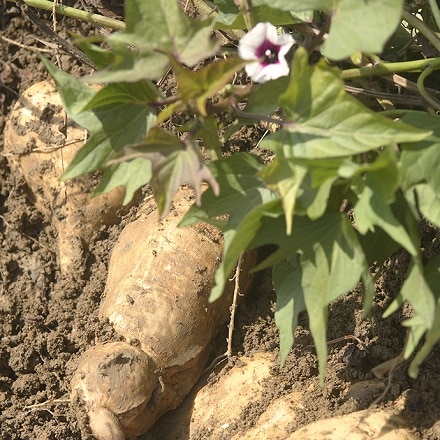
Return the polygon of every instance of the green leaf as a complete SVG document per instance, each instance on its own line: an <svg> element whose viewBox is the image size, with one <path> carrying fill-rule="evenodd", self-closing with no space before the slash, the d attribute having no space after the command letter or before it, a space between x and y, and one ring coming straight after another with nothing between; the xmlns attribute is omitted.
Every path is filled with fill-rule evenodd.
<svg viewBox="0 0 440 440"><path fill-rule="evenodd" d="M237 227L242 221L245 215L256 207L263 204L274 197L273 192L264 187L262 180L258 176L258 172L262 169L263 165L257 157L248 153L237 153L231 156L214 161L210 165L211 172L221 188L221 192L218 196L209 188L203 193L201 206L192 206L181 222L180 226L185 226L200 221L210 222L224 230ZM220 221L216 218L227 215L227 220Z"/></svg>
<svg viewBox="0 0 440 440"><path fill-rule="evenodd" d="M366 267L361 277L362 281L363 291L363 306L362 319L367 318L371 313L372 306L374 303L374 299L376 292L375 285L371 275L368 267Z"/></svg>
<svg viewBox="0 0 440 440"><path fill-rule="evenodd" d="M413 211L416 218L419 216L419 212L430 221L440 227L440 179L438 171L440 164L440 119L438 116L429 114L425 112L411 112L403 118L410 123L416 126L432 130L432 135L424 141L415 143L406 143L402 145L401 164L401 183L405 193L406 200Z"/></svg>
<svg viewBox="0 0 440 440"><path fill-rule="evenodd" d="M324 182L319 187L315 188L308 186L303 186L303 193L299 197L296 204L306 209L306 214L311 220L315 220L321 217L325 213L333 185L335 179L331 179Z"/></svg>
<svg viewBox="0 0 440 440"><path fill-rule="evenodd" d="M87 83L94 83L127 82L136 82L147 78L151 80L158 80L164 75L169 64L168 57L162 53L156 52L151 52L129 51L126 45L122 43L118 45L117 42L113 42L111 52L111 60L104 68L87 77Z"/></svg>
<svg viewBox="0 0 440 440"><path fill-rule="evenodd" d="M262 148L270 149L283 148L286 157L319 158L330 158L355 155L386 145L402 142L417 141L427 137L430 133L405 124L392 121L368 109L345 92L344 85L336 70L328 67L323 61L312 66L308 65L308 55L304 48L299 48L295 54L290 82L286 91L280 97L280 103L286 115L287 120L284 125L284 129L264 139L261 144Z"/></svg>
<svg viewBox="0 0 440 440"><path fill-rule="evenodd" d="M81 111L92 110L106 106L125 103L130 104L136 103L140 105L146 105L154 102L159 98L163 98L161 93L150 80L143 80L133 83L125 83L127 82L109 84L99 90Z"/></svg>
<svg viewBox="0 0 440 440"><path fill-rule="evenodd" d="M177 137L154 126L148 133L143 142L126 146L120 154L116 155L108 164L112 164L139 158L151 161L152 173L151 183L157 204L159 215L162 219L169 211L171 201L180 186L184 184L191 185L195 191L197 204L200 204L202 181L209 182L214 194L218 194L219 186L206 164L197 147L189 136L183 142Z"/></svg>
<svg viewBox="0 0 440 440"><path fill-rule="evenodd" d="M329 270L326 288L320 293L328 304L343 293L348 292L359 279L366 264L364 254L353 230L349 220L344 214L334 213L328 213L316 221L311 221L305 217L300 217L296 220L292 236L282 239L280 235L277 240L270 239L268 234L269 242L280 246L269 259L275 262L282 258L286 258L295 250L301 253L301 261L309 261L318 266L314 261L317 249L325 253L327 260L323 266ZM266 232L262 227L259 232L258 241L263 238ZM350 267L349 273L345 270Z"/></svg>
<svg viewBox="0 0 440 440"><path fill-rule="evenodd" d="M420 349L416 354L411 362L408 373L411 378L416 379L419 373L419 369L422 362L426 359L440 339L440 300L437 300L435 311L434 319L434 323L430 329L426 333L423 345ZM410 344L414 347L416 344Z"/></svg>
<svg viewBox="0 0 440 440"><path fill-rule="evenodd" d="M305 251L301 259L303 274L302 283L307 310L309 317L310 327L317 351L321 376L323 376L327 355L327 343L326 338L328 306L332 301L351 290L358 282L366 267L365 259L362 250L346 217L335 231L335 236L322 239L314 245L313 252L307 255Z"/></svg>
<svg viewBox="0 0 440 440"><path fill-rule="evenodd" d="M321 375L323 373L327 355L326 334L328 305L341 295L351 290L368 268L362 249L358 241L347 216L337 213L327 213L322 217L314 222L305 217L299 217L295 220L292 235L288 236L282 233L284 221L279 218L263 217L260 221L261 226L250 246L258 246L266 244L274 244L279 247L255 269L282 262L288 259L293 259L298 252L300 256L301 280L301 286L310 322L310 326L318 354Z"/></svg>
<svg viewBox="0 0 440 440"><path fill-rule="evenodd" d="M125 5L125 17L126 29L121 32L116 32L107 38L107 42L112 46L114 57L108 68L93 75L87 80L96 82L109 81L137 81L144 78L158 79L163 75L168 64L167 53L171 53L179 62L191 67L195 66L199 61L215 54L219 46L218 42L212 39L212 34L214 23L212 19L190 19L180 7L176 0L126 0Z"/></svg>
<svg viewBox="0 0 440 440"><path fill-rule="evenodd" d="M384 317L389 316L392 312L396 310L394 302L400 303L402 299L408 301L414 309L417 315L421 316L426 329L430 328L433 323L433 317L435 306L435 297L431 289L424 276L424 271L419 257L411 259L413 260L406 276L405 281L400 292L401 298L396 298L385 312Z"/></svg>
<svg viewBox="0 0 440 440"><path fill-rule="evenodd" d="M405 190L418 183L425 182L429 183L436 192L440 192L440 173L437 172L440 167L440 117L436 115L432 115L426 112L412 112L403 118L404 121L417 127L427 130L432 130L432 135L420 142L412 143L402 143L401 166L401 186Z"/></svg>
<svg viewBox="0 0 440 440"><path fill-rule="evenodd" d="M195 100L197 109L202 116L207 116L206 107L207 100L220 91L228 82L235 72L244 66L247 62L240 59L232 58L211 63L204 67L198 71L192 71L179 64L173 57L170 57L172 66L178 80L181 99L187 104Z"/></svg>
<svg viewBox="0 0 440 440"><path fill-rule="evenodd" d="M139 93L136 84L114 84L108 85L98 91L94 90L75 78L57 68L46 59L45 63L57 86L67 113L76 122L90 131L91 135L88 141L76 155L62 176L62 180L67 180L104 167L110 155L122 149L125 145L136 143L142 140L155 121L155 109L146 103L156 96L156 88L149 82L139 83ZM118 90L118 96L121 101L111 97L113 90ZM94 102L97 108L90 106Z"/></svg>
<svg viewBox="0 0 440 440"><path fill-rule="evenodd" d="M377 228L373 232L369 231L363 235L359 235L358 239L361 244L367 260L370 266L376 263L379 266L383 264L388 257L400 249L402 246L395 241L381 228Z"/></svg>
<svg viewBox="0 0 440 440"><path fill-rule="evenodd" d="M252 3L253 6L267 5L275 9L278 9L286 11L293 11L298 12L312 10L320 10L330 12L342 0L253 0Z"/></svg>
<svg viewBox="0 0 440 440"><path fill-rule="evenodd" d="M81 126L91 131L99 128L99 120L92 111L82 111L98 92L79 80L58 68L52 63L44 57L40 57L48 70L54 81L61 98L64 108L69 117Z"/></svg>
<svg viewBox="0 0 440 440"><path fill-rule="evenodd" d="M357 162L347 158L342 161L338 171L338 176L348 179L357 176L361 176L365 174L374 172L388 175L387 180L383 183L384 189L388 194L387 198L392 200L398 185L398 170L396 152L390 147L382 149L379 153L374 152L370 154L370 158L367 158L365 162L361 162L356 158ZM373 160L370 162L367 160Z"/></svg>
<svg viewBox="0 0 440 440"><path fill-rule="evenodd" d="M110 191L118 186L124 186L126 191L123 203L125 205L131 201L136 191L148 183L152 176L151 163L147 160L140 158L116 164L106 168L100 182L93 192L94 197Z"/></svg>
<svg viewBox="0 0 440 440"><path fill-rule="evenodd" d="M378 53L382 51L387 41L392 35L400 23L403 4L403 0L371 0L358 2L360 0L340 0L332 12L332 18L331 25L328 37L322 46L322 54L332 60L341 60L354 54L359 52L370 53Z"/></svg>
<svg viewBox="0 0 440 440"><path fill-rule="evenodd" d="M220 44L211 38L214 24L212 19L190 19L176 0L131 0L127 0L125 4L126 32L127 38L121 34L114 34L114 40L121 40L125 43L129 41L142 49L146 49L150 51L157 50L173 54L178 61L190 67L194 66L203 59L214 55Z"/></svg>
<svg viewBox="0 0 440 440"><path fill-rule="evenodd" d="M204 118L199 128L193 137L199 137L203 140L204 146L211 160L215 160L221 158L221 149L223 145L218 136L219 130L216 118L213 114L209 116Z"/></svg>
<svg viewBox="0 0 440 440"><path fill-rule="evenodd" d="M249 113L269 115L273 114L279 107L278 99L282 92L284 92L288 84L289 77L285 76L262 84L254 84L246 105L245 111Z"/></svg>
<svg viewBox="0 0 440 440"><path fill-rule="evenodd" d="M281 155L277 155L274 160L261 171L259 175L264 180L268 187L277 192L281 198L286 220L286 234L290 235L292 231L293 217L296 201L299 194L302 182L306 175L307 171L305 168L297 165L292 161L288 161Z"/></svg>
<svg viewBox="0 0 440 440"><path fill-rule="evenodd" d="M440 227L440 192L433 189L431 185L425 184L419 184L414 186L417 196L418 207L423 216L438 227Z"/></svg>
<svg viewBox="0 0 440 440"><path fill-rule="evenodd" d="M376 183L375 179L370 177L364 185L362 190L358 194L359 199L354 208L355 221L360 233L365 234L369 231L375 232L375 226L379 226L395 241L408 250L413 255L417 255L417 247L413 242L405 229L395 217L388 203L384 200L380 191L380 187Z"/></svg>
<svg viewBox="0 0 440 440"><path fill-rule="evenodd" d="M270 267L290 257L292 253L299 249L310 249L317 238L328 234L328 231L334 227L335 217L341 215L333 213L327 214L316 221L312 221L306 217L297 216L294 223L292 234L289 236L286 235L286 223L283 209L280 200L277 200L279 207L273 206L273 215L268 215L261 219L261 226L257 234L251 243L251 247L259 247L269 245L277 245L278 248L256 267L259 269Z"/></svg>
<svg viewBox="0 0 440 440"><path fill-rule="evenodd" d="M335 186L341 183L338 174L339 169L343 160L341 159L325 159L321 160L297 159L293 159L297 163L307 167L308 173L301 187L301 194L299 194L296 207L297 214L303 212L312 220L316 220L324 214L327 209L339 211L342 199L345 197L339 188L340 193L336 197L336 202L337 206L333 206L330 197ZM332 206L328 206L329 202Z"/></svg>
<svg viewBox="0 0 440 440"><path fill-rule="evenodd" d="M220 297L223 293L225 286L229 279L231 273L241 254L248 249L253 249L249 245L257 234L261 223L261 219L266 215L270 215L273 208L277 206L278 201L273 199L272 193L266 193L267 202L257 206L244 214L242 221L238 224L236 228L228 228L224 233L224 255L219 267L216 272L215 281L215 286L212 288L209 301L213 302Z"/></svg>
<svg viewBox="0 0 440 440"><path fill-rule="evenodd" d="M96 36L84 37L79 35L75 35L75 43L89 58L95 65L99 69L103 68L109 65L113 59L113 55L110 50L102 47L102 43L105 37L94 35Z"/></svg>
<svg viewBox="0 0 440 440"><path fill-rule="evenodd" d="M425 332L433 327L435 314L436 304L435 297L424 275L423 267L419 258L413 260L406 278L400 293L402 299L408 301L414 309L415 316L404 322L404 325L409 328L409 337L405 349L404 355L406 359L413 353ZM392 303L389 307L393 310L394 304ZM389 315L388 309L385 316ZM399 304L401 299L397 299Z"/></svg>
<svg viewBox="0 0 440 440"><path fill-rule="evenodd" d="M116 104L100 108L93 112L99 119L101 126L95 133L93 130L90 138L83 148L79 151L66 170L62 177L63 180L71 179L80 175L103 168L110 156L114 153L119 151L127 145L138 142L144 137L155 118L153 110L146 106L127 104Z"/></svg>
<svg viewBox="0 0 440 440"><path fill-rule="evenodd" d="M311 220L316 219L323 215L326 209L330 194L334 183L337 179L338 175L338 170L342 162L342 159L331 159L319 160L299 159L295 158L289 159L284 156L284 152L281 148L275 150L276 154L275 159L260 172L260 177L264 180L265 184L278 193L282 201L285 213L287 228L287 234L289 235L292 229L293 217L294 213L298 215L308 215ZM342 200L338 200L339 206Z"/></svg>
<svg viewBox="0 0 440 440"><path fill-rule="evenodd" d="M200 206L192 206L184 217L179 226L184 226L200 221L208 222L217 226L224 231L224 256L216 273L215 285L211 292L210 301L214 301L221 296L231 271L242 253L247 249L249 244L254 238L259 229L261 217L272 214L274 206L279 204L273 192L263 186L257 174L262 167L261 162L254 156L248 153L237 153L232 156L215 161L210 165L213 175L217 180L221 189L220 195L216 195L210 188L203 193ZM278 210L276 215L281 215L282 211Z"/></svg>
<svg viewBox="0 0 440 440"><path fill-rule="evenodd" d="M379 226L396 242L405 248L413 255L418 255L418 247L405 228L399 221L394 214L391 207L395 199L399 175L395 155L391 148L383 151L377 160L381 162L381 166L366 174L364 178L358 178L353 186L353 190L358 195L358 200L353 209L355 222L358 230L361 234L365 234L369 231L375 232L375 226Z"/></svg>
<svg viewBox="0 0 440 440"><path fill-rule="evenodd" d="M294 342L294 333L298 323L298 317L301 312L306 310L306 306L304 296L304 291L301 284L301 270L295 259L289 259L274 265L272 273L273 284L277 297L275 315L275 322L280 334L280 351L281 363L284 364Z"/></svg>
<svg viewBox="0 0 440 440"><path fill-rule="evenodd" d="M214 0L218 11L216 26L217 29L246 29L246 25L242 13L234 2L223 0ZM269 22L275 25L286 25L298 22L290 12L290 10L282 11L278 8L273 8L272 5L264 5L258 6L252 1L252 14L255 22Z"/></svg>
<svg viewBox="0 0 440 440"><path fill-rule="evenodd" d="M424 344L416 354L409 367L409 373L410 377L415 378L418 376L419 368L421 364L426 358L440 339L440 298L438 286L440 285L440 256L436 256L427 263L424 268L425 278L426 282L431 290L436 295L436 300L432 323L427 330L424 341ZM422 320L424 315L419 315Z"/></svg>

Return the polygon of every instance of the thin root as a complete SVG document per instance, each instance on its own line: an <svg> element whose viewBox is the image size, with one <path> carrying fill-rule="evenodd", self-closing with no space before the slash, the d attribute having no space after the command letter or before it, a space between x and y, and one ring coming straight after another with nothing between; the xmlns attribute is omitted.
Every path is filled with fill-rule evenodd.
<svg viewBox="0 0 440 440"><path fill-rule="evenodd" d="M203 375L209 372L215 368L221 363L229 359L232 355L232 339L234 328L235 319L235 315L236 311L238 298L240 294L240 274L243 255L242 253L239 258L233 278L230 280L234 280L234 288L233 299L230 310L231 313L229 327L228 325L227 351L213 359L209 366L204 369Z"/></svg>

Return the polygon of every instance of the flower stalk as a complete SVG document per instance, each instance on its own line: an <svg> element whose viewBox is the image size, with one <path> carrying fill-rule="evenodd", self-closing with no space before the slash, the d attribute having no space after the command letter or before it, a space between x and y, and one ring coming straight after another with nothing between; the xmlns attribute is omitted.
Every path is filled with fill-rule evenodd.
<svg viewBox="0 0 440 440"><path fill-rule="evenodd" d="M54 5L53 1L41 0L23 0L27 6L49 11L53 11L55 6L55 11L59 14L87 22L94 23L116 30L125 30L125 22L96 14L84 11L71 7L65 6L61 4ZM17 3L16 0L6 0L10 2Z"/></svg>
<svg viewBox="0 0 440 440"><path fill-rule="evenodd" d="M250 30L255 27L256 22L253 15L252 6L252 1L250 0L236 0L236 2L241 12L242 12L245 23L248 30Z"/></svg>
<svg viewBox="0 0 440 440"><path fill-rule="evenodd" d="M388 63L381 63L373 65L343 70L341 73L341 78L345 80L378 75L386 75L403 72L419 72L431 65L434 70L440 69L440 58L429 58L427 59L415 60L402 62Z"/></svg>
<svg viewBox="0 0 440 440"><path fill-rule="evenodd" d="M429 6L432 14L436 23L438 30L440 30L440 10L436 0L429 0Z"/></svg>

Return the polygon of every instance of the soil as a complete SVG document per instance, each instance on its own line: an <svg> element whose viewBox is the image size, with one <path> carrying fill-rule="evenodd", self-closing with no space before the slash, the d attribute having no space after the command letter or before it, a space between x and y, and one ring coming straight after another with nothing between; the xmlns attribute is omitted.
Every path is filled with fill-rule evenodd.
<svg viewBox="0 0 440 440"><path fill-rule="evenodd" d="M90 438L72 409L69 400L69 384L79 355L97 341L103 342L112 339L111 327L97 318L97 311L105 285L109 255L121 229L130 219L136 208L122 218L119 225L101 229L89 251L86 270L77 275L63 276L58 267L56 230L32 204L23 176L11 173L6 157L2 154L4 125L9 112L21 93L30 85L49 76L37 56L26 46L45 47L38 39L49 40L48 36L26 18L15 3L0 3L0 339L0 438L4 440L45 439L73 440ZM292 430L316 420L367 408L386 390L378 404L385 408L405 399L401 414L417 437L431 440L440 438L440 401L437 396L440 385L440 351L437 346L422 367L418 378L412 381L407 374L407 363L399 365L389 379L376 379L371 368L398 355L404 345L405 331L400 323L412 313L407 306L386 319L380 317L403 281L408 259L404 252L400 252L387 262L386 276L379 278L371 319L361 320L362 302L360 289L334 303L330 311L328 332L329 354L324 385L320 385L313 341L307 329L307 317L303 315L296 336L296 343L284 367L280 366L278 355L278 335L274 322L275 299L268 272L257 275L253 291L239 307L233 339L233 356L227 365L220 365L210 373L212 379L221 375L237 361L237 356L265 352L274 353L272 379L266 382L264 399L255 402L252 395L241 423L233 427L235 434L246 430L274 399L293 390L305 392L304 407ZM99 32L96 28L63 18L58 18L58 34L69 40L67 30L87 34ZM88 68L71 56L60 53L61 67L73 74L86 73ZM437 231L425 227L422 246L430 252L438 253ZM161 430L170 415L165 415L143 439L166 439ZM226 350L226 326L213 345L213 356ZM39 15L50 26L52 22L48 12ZM54 61L57 57L51 52L46 55Z"/></svg>

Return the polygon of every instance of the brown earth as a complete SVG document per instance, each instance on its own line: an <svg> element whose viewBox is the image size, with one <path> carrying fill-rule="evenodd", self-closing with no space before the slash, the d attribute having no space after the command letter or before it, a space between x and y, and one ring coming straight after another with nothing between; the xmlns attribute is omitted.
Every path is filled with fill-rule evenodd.
<svg viewBox="0 0 440 440"><path fill-rule="evenodd" d="M123 218L120 226L102 229L90 249L84 273L61 276L57 261L56 231L31 204L22 175L12 175L2 151L4 125L9 111L21 92L30 85L48 76L45 69L30 49L18 45L45 47L37 39L49 40L47 36L28 20L13 3L0 3L0 330L0 436L1 440L48 439L88 439L88 434L80 425L69 404L69 382L80 354L97 341L105 341L111 338L111 328L97 319L97 310L105 284L109 255L120 230L134 212ZM304 315L298 328L296 343L284 367L279 365L277 332L274 323L275 300L268 273L258 275L253 293L240 305L233 341L233 354L251 356L258 352L273 353L272 376L264 384L263 398L255 401L251 395L240 422L229 428L228 436L248 430L273 399L293 391L304 393L303 407L291 427L292 431L312 421L367 408L387 389L379 404L384 407L393 406L397 400L403 403L401 414L418 437L424 439L440 439L440 399L440 352L437 346L422 367L417 381L407 377L407 363L395 368L391 379L377 379L369 369L397 355L403 347L405 332L400 323L412 313L407 306L385 321L381 315L396 293L403 279L407 263L406 254L400 253L387 263L386 275L379 282L371 320L361 321L361 293L356 291L336 302L331 308L328 333L329 355L324 386L320 386L315 353ZM59 35L68 40L67 29L90 34L99 30L61 17L58 21ZM166 439L165 427L173 414L166 414L143 439ZM70 56L61 53L60 60L63 68L74 74L87 71L85 67ZM439 252L438 233L426 227L422 245L431 252ZM206 375L205 380L215 380L239 362L235 356L227 365L222 364ZM213 345L213 356L225 351L226 327ZM51 25L50 14L41 14L41 18ZM54 53L48 53L48 57L55 61ZM210 438L202 433L199 438Z"/></svg>

